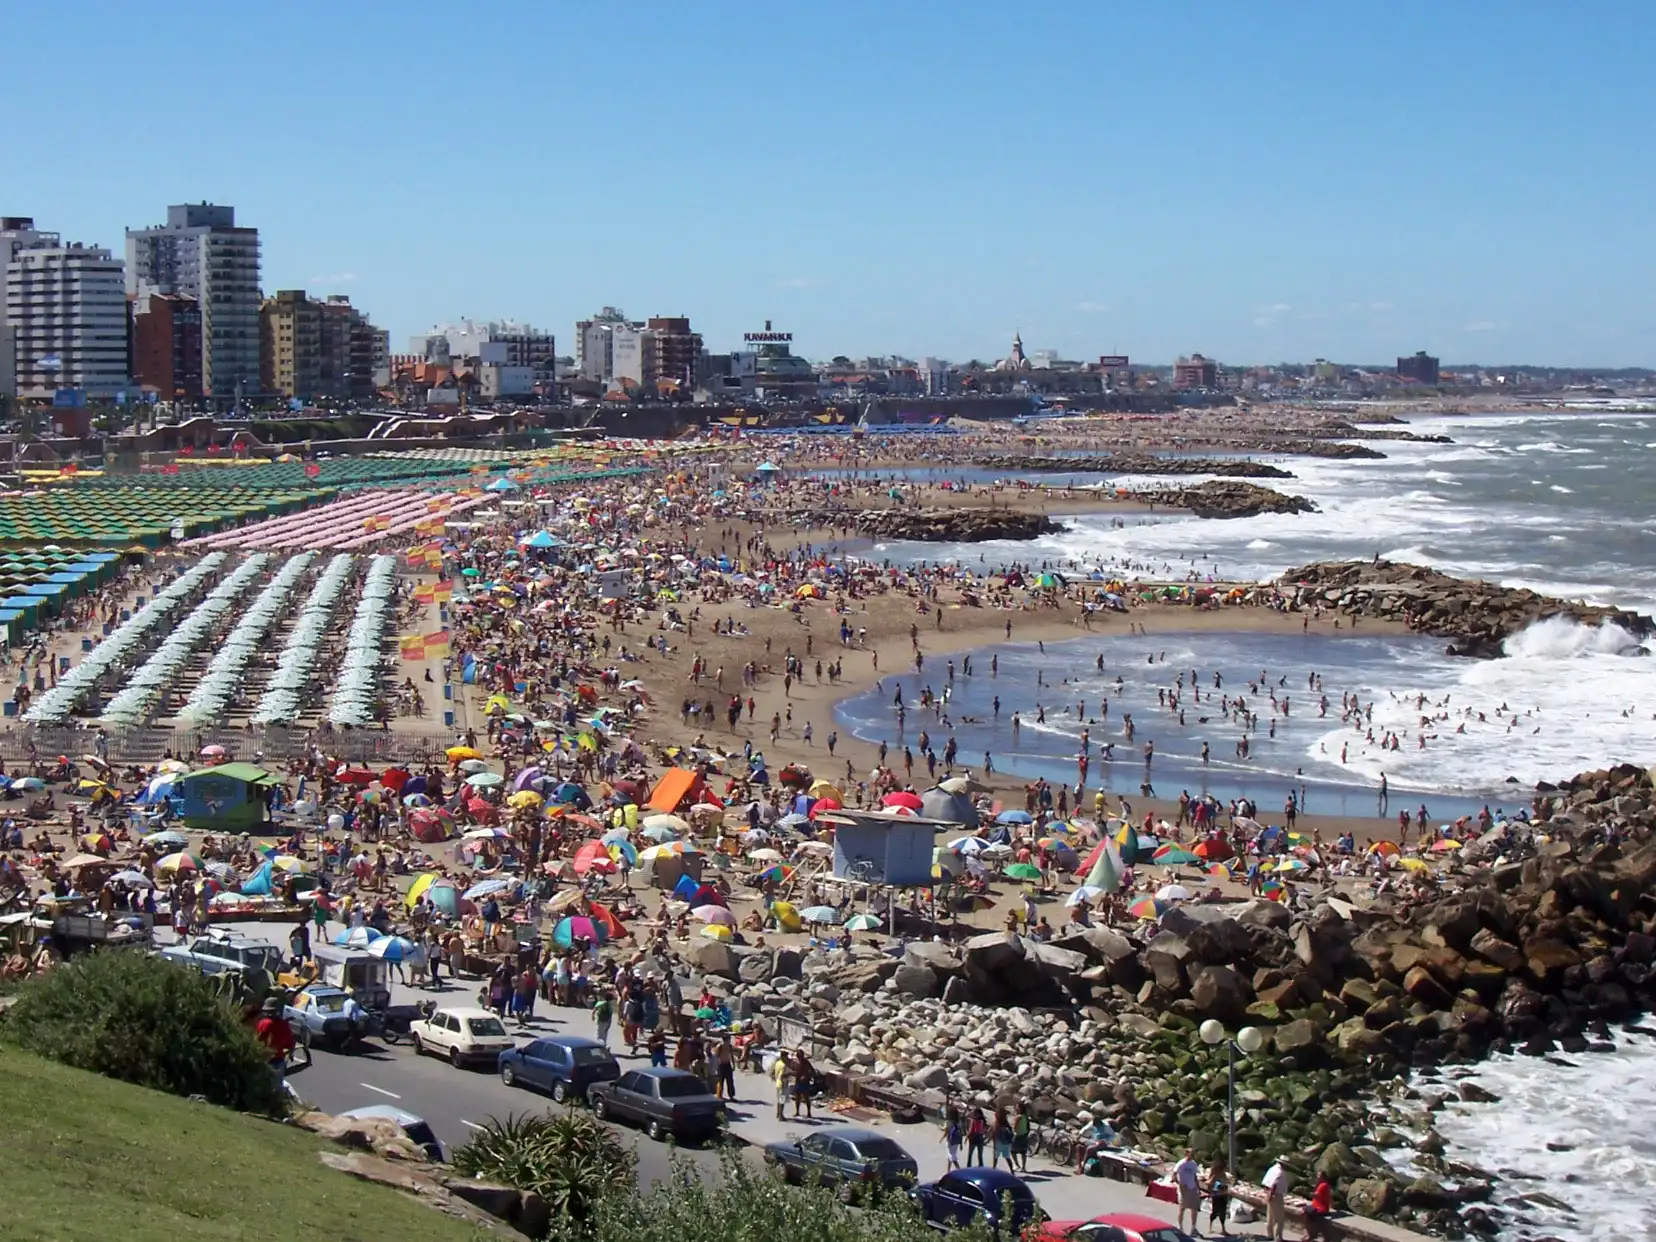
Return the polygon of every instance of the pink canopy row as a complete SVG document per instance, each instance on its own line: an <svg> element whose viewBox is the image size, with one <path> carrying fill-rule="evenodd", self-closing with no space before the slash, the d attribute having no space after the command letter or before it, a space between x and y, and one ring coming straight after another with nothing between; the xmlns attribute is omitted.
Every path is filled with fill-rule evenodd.
<svg viewBox="0 0 1656 1242"><path fill-rule="evenodd" d="M180 546L197 550L288 548L302 550L355 550L373 546L388 537L413 530L416 526L429 521L443 521L485 503L488 497L415 490L364 490L317 508L261 521L242 527L186 541Z"/></svg>

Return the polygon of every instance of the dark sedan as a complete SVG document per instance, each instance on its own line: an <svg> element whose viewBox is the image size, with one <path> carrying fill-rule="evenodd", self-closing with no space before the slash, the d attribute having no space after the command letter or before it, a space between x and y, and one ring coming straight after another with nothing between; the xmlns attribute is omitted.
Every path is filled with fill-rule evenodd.
<svg viewBox="0 0 1656 1242"><path fill-rule="evenodd" d="M658 1141L669 1135L681 1139L697 1139L709 1137L718 1131L724 1119L724 1107L700 1078L688 1072L670 1068L651 1068L627 1071L614 1081L592 1083L587 1092L597 1117L643 1124L649 1137Z"/></svg>
<svg viewBox="0 0 1656 1242"><path fill-rule="evenodd" d="M607 1048L595 1040L573 1036L556 1036L532 1041L525 1045L502 1052L497 1060L501 1081L508 1086L522 1086L548 1092L560 1103L570 1099L585 1100L590 1085L620 1078L622 1068Z"/></svg>
<svg viewBox="0 0 1656 1242"><path fill-rule="evenodd" d="M894 1140L873 1130L851 1127L837 1127L811 1133L799 1139L769 1143L764 1150L765 1160L789 1182L812 1182L837 1188L842 1198L850 1203L870 1191L907 1190L917 1181L918 1167L914 1158Z"/></svg>
<svg viewBox="0 0 1656 1242"><path fill-rule="evenodd" d="M1025 1225L1037 1219L1040 1210L1028 1185L1020 1178L1003 1170L976 1167L950 1171L938 1180L917 1186L912 1194L926 1223L947 1230L981 1220L999 1236L1009 1202L1010 1212L1008 1236L1012 1236Z"/></svg>

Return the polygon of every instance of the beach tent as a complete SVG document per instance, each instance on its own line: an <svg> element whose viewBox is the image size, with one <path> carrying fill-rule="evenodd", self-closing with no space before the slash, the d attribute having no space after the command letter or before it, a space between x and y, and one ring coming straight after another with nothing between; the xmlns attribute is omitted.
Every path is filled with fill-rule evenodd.
<svg viewBox="0 0 1656 1242"><path fill-rule="evenodd" d="M266 797L280 783L277 777L250 763L230 763L185 774L178 780L183 802L182 818L189 827L216 831L255 832L268 820Z"/></svg>
<svg viewBox="0 0 1656 1242"><path fill-rule="evenodd" d="M646 804L650 809L663 814L671 814L686 806L692 805L697 800L695 796L702 784L696 772L679 768L672 768L665 773L654 787Z"/></svg>
<svg viewBox="0 0 1656 1242"><path fill-rule="evenodd" d="M979 815L970 798L962 792L952 793L941 788L934 788L921 795L920 814L927 818L961 824L967 829L974 830L979 827Z"/></svg>

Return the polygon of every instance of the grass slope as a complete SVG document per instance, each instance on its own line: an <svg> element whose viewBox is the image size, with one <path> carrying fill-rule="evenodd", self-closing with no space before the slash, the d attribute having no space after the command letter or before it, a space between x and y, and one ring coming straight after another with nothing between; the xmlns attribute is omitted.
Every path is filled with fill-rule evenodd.
<svg viewBox="0 0 1656 1242"><path fill-rule="evenodd" d="M6 1171L3 1237L20 1242L193 1242L197 1239L219 1242L405 1242L499 1242L501 1235L449 1218L387 1188L370 1185L323 1167L316 1154L329 1144L306 1132L57 1065L14 1050L0 1047L0 1103Z"/></svg>

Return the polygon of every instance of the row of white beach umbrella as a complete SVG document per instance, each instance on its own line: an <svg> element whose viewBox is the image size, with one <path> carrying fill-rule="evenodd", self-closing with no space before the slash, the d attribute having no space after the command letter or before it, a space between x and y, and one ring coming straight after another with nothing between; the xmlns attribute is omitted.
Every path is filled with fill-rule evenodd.
<svg viewBox="0 0 1656 1242"><path fill-rule="evenodd" d="M328 719L335 725L367 726L373 724L383 663L382 651L388 623L394 612L397 560L396 556L380 555L372 559L363 584L362 593L348 637L341 668L333 693Z"/></svg>
<svg viewBox="0 0 1656 1242"><path fill-rule="evenodd" d="M69 722L74 710L108 671L119 666L150 632L176 613L211 574L215 573L229 558L226 553L216 552L206 556L157 593L154 598L138 609L59 680L57 686L43 693L23 716L26 722L53 724Z"/></svg>
<svg viewBox="0 0 1656 1242"><path fill-rule="evenodd" d="M303 706L303 692L311 680L338 602L354 576L355 558L349 554L341 553L332 557L315 582L279 656L277 666L252 716L253 724L291 723L300 716Z"/></svg>
<svg viewBox="0 0 1656 1242"><path fill-rule="evenodd" d="M247 608L188 697L179 714L181 720L196 723L221 719L243 681L245 670L261 647L265 636L281 615L285 614L295 588L307 571L316 553L302 552L290 558Z"/></svg>
<svg viewBox="0 0 1656 1242"><path fill-rule="evenodd" d="M174 630L105 707L101 719L111 723L142 723L148 719L197 648L234 606L236 601L264 571L272 558L268 553L255 553L242 562L216 586Z"/></svg>

